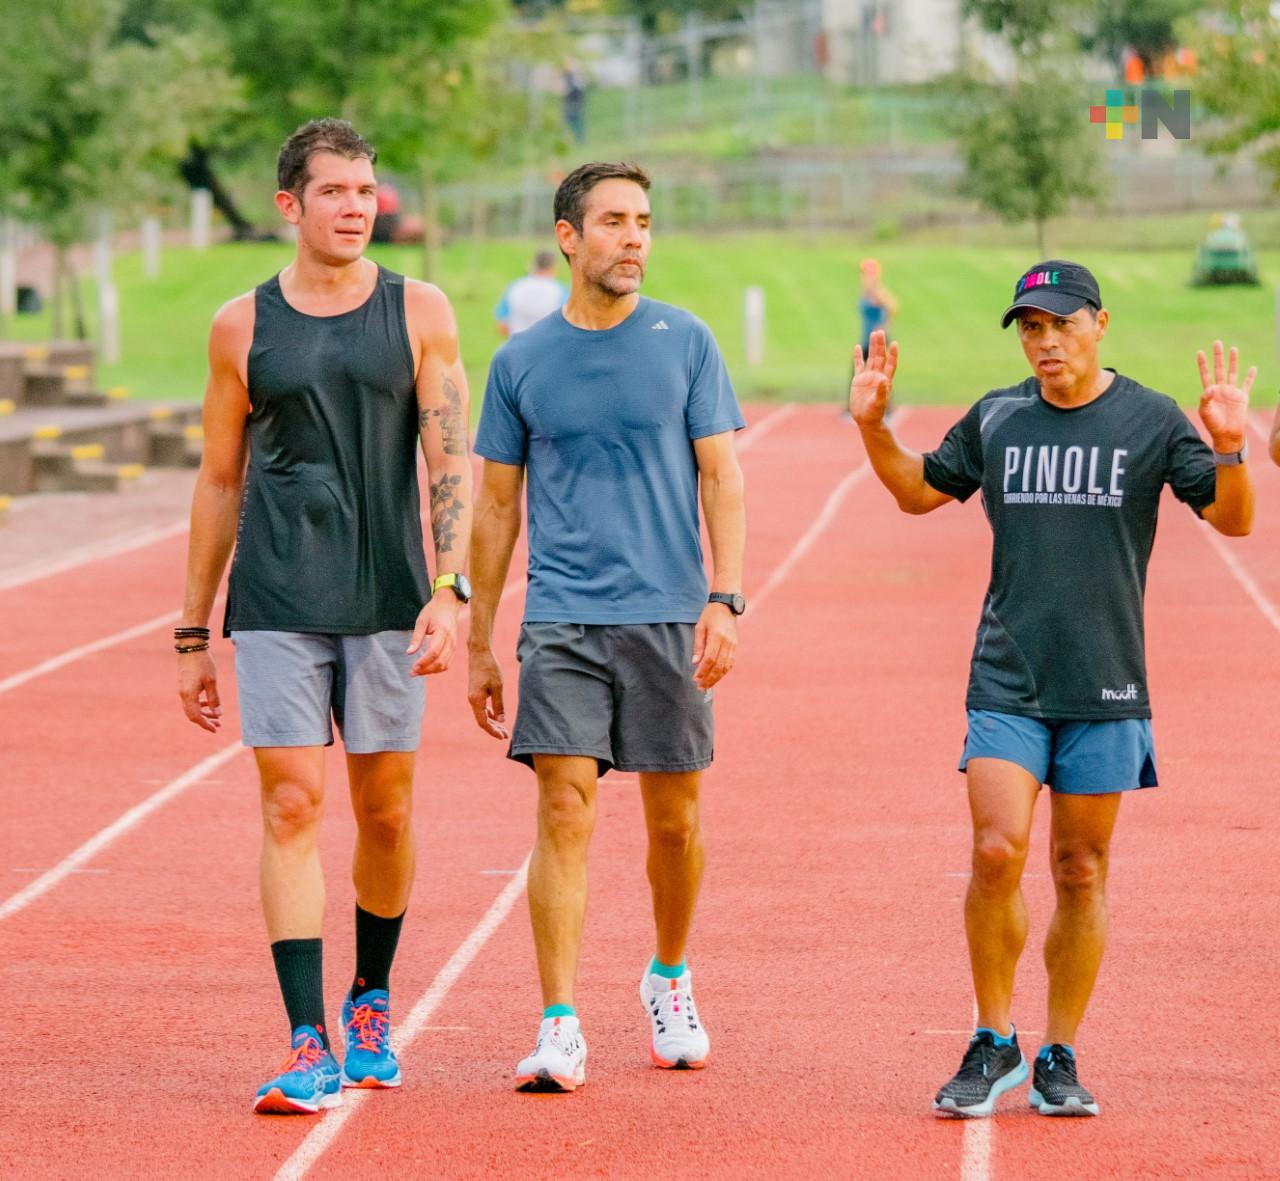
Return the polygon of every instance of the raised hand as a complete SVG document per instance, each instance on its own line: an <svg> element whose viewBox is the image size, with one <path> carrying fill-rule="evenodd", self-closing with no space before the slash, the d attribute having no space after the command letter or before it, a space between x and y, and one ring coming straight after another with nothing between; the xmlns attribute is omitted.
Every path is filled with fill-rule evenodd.
<svg viewBox="0 0 1280 1181"><path fill-rule="evenodd" d="M1197 357L1203 391L1199 406L1199 414L1212 439L1215 450L1224 453L1243 450L1247 429L1248 395L1257 374L1257 367L1251 367L1246 374L1242 385L1238 385L1238 350L1233 346L1224 365L1224 346L1220 340L1213 343L1213 368L1212 381L1205 351L1198 351Z"/></svg>
<svg viewBox="0 0 1280 1181"><path fill-rule="evenodd" d="M892 391L892 385L898 359L898 344L894 342L886 347L885 331L877 329L870 336L868 354L864 359L860 343L854 347L854 374L849 393L850 416L858 424L871 425L883 421Z"/></svg>

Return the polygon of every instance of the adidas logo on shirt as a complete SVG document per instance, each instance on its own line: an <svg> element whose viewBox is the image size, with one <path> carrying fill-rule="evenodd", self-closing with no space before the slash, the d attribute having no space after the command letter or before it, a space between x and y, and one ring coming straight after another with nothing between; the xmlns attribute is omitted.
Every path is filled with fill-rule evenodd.
<svg viewBox="0 0 1280 1181"><path fill-rule="evenodd" d="M669 326L665 320L660 320L652 325L651 330L669 330Z"/></svg>

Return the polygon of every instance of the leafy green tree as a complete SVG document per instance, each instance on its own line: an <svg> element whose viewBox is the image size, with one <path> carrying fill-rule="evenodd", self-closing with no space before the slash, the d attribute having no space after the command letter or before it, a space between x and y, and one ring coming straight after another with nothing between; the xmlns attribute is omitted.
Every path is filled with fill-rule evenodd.
<svg viewBox="0 0 1280 1181"><path fill-rule="evenodd" d="M1106 188L1100 145L1085 115L1081 87L1067 71L1053 72L1041 65L1035 76L1007 87L965 83L958 94L952 126L967 169L960 190L1008 223L1034 222L1040 254L1046 253L1046 222L1067 210L1073 200L1098 199Z"/></svg>
<svg viewBox="0 0 1280 1181"><path fill-rule="evenodd" d="M1202 0L1096 0L1097 8L1092 24L1092 31L1086 38L1086 46L1098 50L1114 61L1119 62L1125 48L1130 48L1138 55L1149 74L1178 44L1176 26L1178 21L1202 7Z"/></svg>
<svg viewBox="0 0 1280 1181"><path fill-rule="evenodd" d="M1208 16L1193 24L1189 19L1182 27L1186 41L1196 50L1199 70L1194 82L1196 99L1218 119L1215 126L1205 133L1197 126L1196 141L1210 154L1227 155L1251 149L1257 162L1271 174L1274 186L1280 191L1280 22L1268 0L1215 0Z"/></svg>
<svg viewBox="0 0 1280 1181"><path fill-rule="evenodd" d="M1055 34L1063 31L1064 22L1074 13L1078 16L1092 8L1093 0L1072 6L1065 5L1059 0L963 0L963 11L987 31L1003 36L1018 54L1025 53Z"/></svg>
<svg viewBox="0 0 1280 1181"><path fill-rule="evenodd" d="M7 98L0 106L0 143L5 161L0 179L8 191L3 203L16 215L38 226L55 249L54 332L63 333L63 293L69 283L79 337L86 332L68 252L71 245L84 237L90 213L97 209L133 210L154 199L169 180L191 134L223 118L235 107L235 86L220 64L218 46L175 30L149 45L119 39L124 0L60 0L55 4L30 5L18 0L1 0L0 24L5 30L5 47L0 59L0 90Z"/></svg>

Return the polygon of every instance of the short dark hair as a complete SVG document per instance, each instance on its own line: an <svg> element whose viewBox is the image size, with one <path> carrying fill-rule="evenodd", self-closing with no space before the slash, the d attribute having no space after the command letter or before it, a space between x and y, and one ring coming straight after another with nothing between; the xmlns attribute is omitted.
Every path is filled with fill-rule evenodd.
<svg viewBox="0 0 1280 1181"><path fill-rule="evenodd" d="M620 179L633 182L648 192L651 185L650 177L637 165L632 163L591 162L578 167L563 180L557 190L554 203L555 222L566 221L581 234L583 227L586 199L589 192L597 185L605 180Z"/></svg>
<svg viewBox="0 0 1280 1181"><path fill-rule="evenodd" d="M538 270L548 270L555 266L556 258L554 252L547 250L539 250L534 257L534 267Z"/></svg>
<svg viewBox="0 0 1280 1181"><path fill-rule="evenodd" d="M376 161L376 150L354 128L350 122L333 118L313 119L300 127L282 144L277 163L278 190L289 192L300 198L309 180L309 160L317 152L328 152L351 159L367 158L372 166Z"/></svg>

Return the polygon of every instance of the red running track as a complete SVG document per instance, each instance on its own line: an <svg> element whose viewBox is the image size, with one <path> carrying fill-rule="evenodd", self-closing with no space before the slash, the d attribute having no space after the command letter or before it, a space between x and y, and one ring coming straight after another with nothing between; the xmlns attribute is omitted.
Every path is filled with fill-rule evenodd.
<svg viewBox="0 0 1280 1181"><path fill-rule="evenodd" d="M1280 600L1280 472L1258 465L1260 517L1254 538L1227 544L1251 596L1185 507L1166 503L1149 584L1149 652L1163 787L1125 801L1114 852L1112 945L1079 1044L1086 1079L1104 1107L1097 1121L1045 1121L1009 1097L994 1122L937 1122L928 1101L958 1060L972 1017L961 921L968 829L962 777L953 770L963 732L962 687L988 561L988 531L977 504L904 518L871 477L854 480L818 535L811 527L863 456L852 428L823 406L769 416L746 454L751 533L741 663L718 691L718 759L704 796L709 868L690 956L714 1047L709 1070L675 1075L650 1068L636 984L652 945L635 777L604 779L578 1002L591 1048L588 1086L571 1097L525 1097L510 1092L511 1066L530 1046L539 1011L531 942L521 897L401 1055L408 1083L317 1119L252 1117L250 1095L280 1054L286 1034L256 900L257 805L251 757L239 752L0 924L11 1082L0 1122L0 1171L46 1177L271 1177L310 1161L309 1177L642 1177L677 1168L687 1177L1026 1178L1258 1178L1278 1175L1275 1164L1278 803L1267 756L1280 674L1280 634L1258 606ZM69 664L1 695L0 911L16 893L130 808L235 737L208 738L180 718L162 629ZM460 665L432 683L416 803L421 868L393 984L400 1023L512 880L532 841L532 777L473 727ZM159 616L180 602L184 540L177 539L0 593L6 635L0 681L72 646ZM330 889L327 990L335 1010L351 963L351 827L337 754L323 852ZM1042 815L1026 886L1033 927L1015 1010L1030 1046L1043 1023L1044 979L1036 951L1051 905ZM910 409L901 429L915 446L935 443L957 411ZM519 601L509 599L499 625L498 648L511 678ZM776 577L807 533L813 545ZM227 691L230 651L217 646Z"/></svg>

